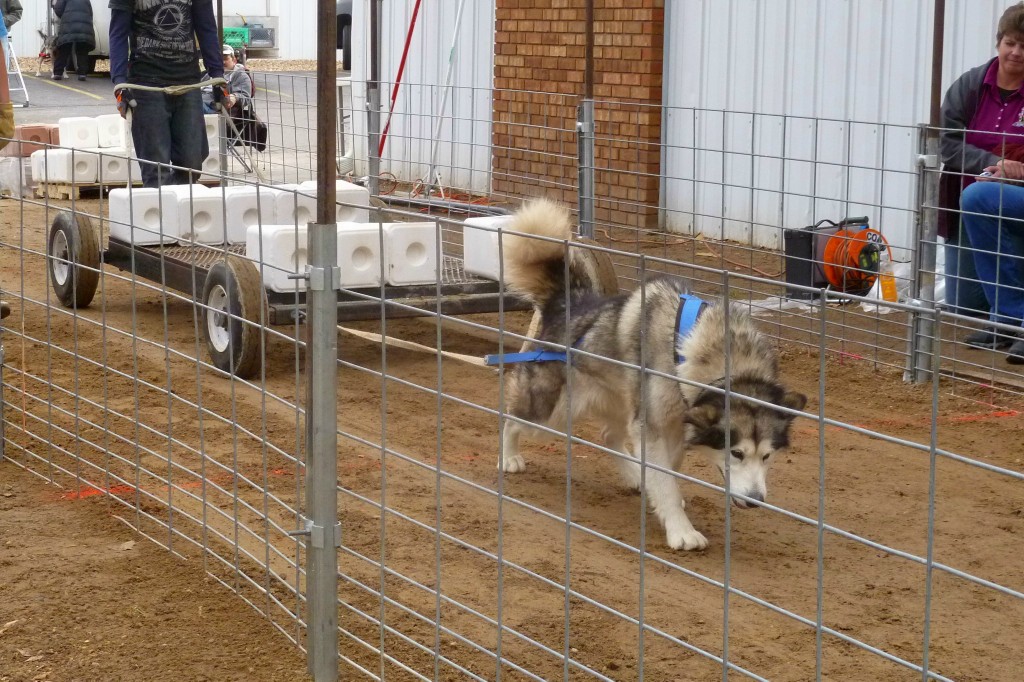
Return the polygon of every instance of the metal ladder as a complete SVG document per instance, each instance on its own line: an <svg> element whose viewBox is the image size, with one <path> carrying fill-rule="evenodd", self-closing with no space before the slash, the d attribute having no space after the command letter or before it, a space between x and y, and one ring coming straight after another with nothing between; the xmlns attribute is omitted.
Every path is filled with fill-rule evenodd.
<svg viewBox="0 0 1024 682"><path fill-rule="evenodd" d="M7 69L9 88L12 103L14 107L25 107L29 106L29 97L25 81L16 56L13 41L9 35L7 38L7 58L8 56ZM23 101L17 101L14 96L16 92L20 92L24 94Z"/></svg>

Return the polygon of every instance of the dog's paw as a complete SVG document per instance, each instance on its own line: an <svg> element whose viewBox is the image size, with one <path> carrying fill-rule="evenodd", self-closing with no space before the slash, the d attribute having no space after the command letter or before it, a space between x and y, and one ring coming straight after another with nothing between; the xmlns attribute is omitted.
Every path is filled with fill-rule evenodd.
<svg viewBox="0 0 1024 682"><path fill-rule="evenodd" d="M518 453L513 455L507 455L502 458L501 469L507 473L518 473L524 471L526 467L524 457Z"/></svg>
<svg viewBox="0 0 1024 682"><path fill-rule="evenodd" d="M681 549L686 551L703 550L707 548L709 543L704 535L694 529L690 528L667 533L667 539L668 545L673 549L677 550Z"/></svg>

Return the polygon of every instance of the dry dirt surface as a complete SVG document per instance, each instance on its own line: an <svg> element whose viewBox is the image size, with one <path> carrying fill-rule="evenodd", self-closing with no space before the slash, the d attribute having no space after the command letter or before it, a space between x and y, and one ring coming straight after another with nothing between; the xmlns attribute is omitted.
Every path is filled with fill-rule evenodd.
<svg viewBox="0 0 1024 682"><path fill-rule="evenodd" d="M1018 553L1024 528L1024 504L1019 480L927 452L928 443L994 466L1023 471L1024 399L980 385L941 386L934 404L931 386L904 385L898 370L831 353L822 364L813 349L782 344L783 376L810 397L808 411L885 437L805 418L795 422L792 451L778 458L770 482L769 503L870 540L873 546L769 510L728 511L720 491L683 482L690 517L712 544L702 553L673 552L665 546L662 531L619 480L609 458L590 447L540 439L524 442L528 470L515 476L497 474L498 420L489 410L499 407L500 379L490 370L341 335L339 392L342 570L341 652L389 681L415 679L401 664L431 679L496 678L493 651L502 651L502 679L594 679L578 665L614 680L721 680L721 666L695 648L721 656L727 627L729 661L773 681L777 680L919 680L921 674L843 640L849 637L919 665L927 639L929 668L949 678L970 681L1019 679L1018 633L1024 618L1023 600L900 555L905 552L1020 592L1024 586ZM102 438L47 407L56 404L101 421L106 406L174 437L163 441L107 414L111 429L174 455L174 470L155 453L138 456L149 472L163 468L184 511L193 515L194 452L258 478L261 471L282 472L261 484L285 505L296 505L301 492L287 458L239 435L242 428L289 454L296 451L296 411L265 396L296 400L302 357L285 337L270 339L262 393L195 367L196 338L191 306L136 287L108 278L103 309L82 311L83 319L104 319L109 332L45 310L46 286L40 254L47 215L37 206L0 203L0 267L5 291L25 292L13 304L29 313L7 320L8 456L65 486L49 486L10 463L0 464L0 660L0 679L303 679L300 652L239 599L204 576L203 567L224 580L221 569L188 542L175 542L178 559L115 521L140 491L111 490L111 499L67 494L84 488L48 463L75 470L68 452L89 452L80 439ZM156 534L168 518L166 481L121 470L124 463L106 461L110 471L144 488L142 529ZM440 333L446 350L477 356L496 350L492 334L447 324ZM440 332L430 320L388 320L387 334L434 346ZM295 521L240 485L246 524L260 529L260 513L286 528ZM717 484L718 473L696 458L684 462L683 474ZM23 371L46 382L26 382L38 400L18 394ZM187 405L199 404L230 419L216 424ZM286 583L287 566L272 557L272 575ZM154 347L109 331L133 329ZM175 527L192 538L198 533L178 514ZM94 364L54 352L53 348L71 348ZM296 626L276 611L275 623L293 634ZM819 670L816 613L824 622ZM525 331L526 318L515 313L508 327ZM232 508L211 494L207 511ZM597 428L585 424L579 435L596 441ZM364 677L346 662L342 679ZM59 421L65 430L46 430L46 419ZM109 440L111 453L126 451L127 445ZM717 580L734 588L727 601ZM495 326L496 315L471 319ZM273 539L287 557L290 545Z"/></svg>

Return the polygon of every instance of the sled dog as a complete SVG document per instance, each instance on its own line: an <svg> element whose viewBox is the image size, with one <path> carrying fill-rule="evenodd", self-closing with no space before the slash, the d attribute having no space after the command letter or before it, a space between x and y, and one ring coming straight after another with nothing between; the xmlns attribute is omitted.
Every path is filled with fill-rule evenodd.
<svg viewBox="0 0 1024 682"><path fill-rule="evenodd" d="M731 498L739 508L751 507L765 500L767 472L777 453L788 446L793 415L774 408L802 411L807 397L784 387L778 379L778 358L772 344L758 332L750 316L738 307L692 297L682 279L651 279L627 295L603 295L592 290L592 278L572 276L572 253L582 247L566 246L572 235L569 213L562 207L547 200L535 200L518 211L509 230L564 241L553 241L510 235L505 238L505 276L508 287L531 300L541 313L540 333L530 355L535 359L510 358L507 401L509 414L519 419L564 430L571 409L572 420L593 420L601 425L606 447L617 452L619 470L630 487L644 486L654 513L664 527L671 549L705 549L708 540L690 524L674 473L686 449L704 451L724 475L728 461L730 490L743 496ZM503 427L501 468L510 474L525 469L519 438L531 427L508 419ZM603 358L652 370L644 373ZM566 347L601 357L572 353L564 356ZM728 420L725 390L729 386Z"/></svg>

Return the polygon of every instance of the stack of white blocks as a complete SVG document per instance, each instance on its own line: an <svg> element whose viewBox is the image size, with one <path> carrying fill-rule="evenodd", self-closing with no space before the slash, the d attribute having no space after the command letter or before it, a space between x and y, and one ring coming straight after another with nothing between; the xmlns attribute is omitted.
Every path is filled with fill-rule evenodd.
<svg viewBox="0 0 1024 682"><path fill-rule="evenodd" d="M128 182L130 173L132 181L140 178L140 171L137 161L130 158L130 137L125 121L117 114L94 117L65 117L58 121L62 147L36 151L31 156L33 176L44 182L86 184L98 182L105 184L119 184Z"/></svg>
<svg viewBox="0 0 1024 682"><path fill-rule="evenodd" d="M357 288L379 286L382 280L394 286L434 283L437 276L437 235L435 222L369 224L369 195L366 189L344 181L337 181L337 254L342 288ZM295 186L282 186L262 190L261 200L274 207L277 224L248 225L246 229L246 254L259 264L266 288L278 292L304 291L306 281L290 279L289 275L303 273L308 263L306 248L307 224L315 218L315 181ZM252 214L263 216L265 211Z"/></svg>

